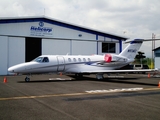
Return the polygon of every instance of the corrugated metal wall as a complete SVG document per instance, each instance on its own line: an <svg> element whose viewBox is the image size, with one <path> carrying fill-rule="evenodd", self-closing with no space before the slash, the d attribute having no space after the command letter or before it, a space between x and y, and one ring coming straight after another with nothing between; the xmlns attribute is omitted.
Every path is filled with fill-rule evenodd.
<svg viewBox="0 0 160 120"><path fill-rule="evenodd" d="M45 55L64 55L68 53L70 53L70 40L64 40L50 39L42 39L42 54Z"/></svg>
<svg viewBox="0 0 160 120"><path fill-rule="evenodd" d="M14 37L10 37L0 36L0 43L1 41L0 48L0 57L1 55L0 60L0 75L6 75L8 72L8 67L13 66L13 65L25 62L25 40L24 38Z"/></svg>
<svg viewBox="0 0 160 120"><path fill-rule="evenodd" d="M0 36L0 75L6 75L7 74L8 64L8 37L2 36Z"/></svg>
<svg viewBox="0 0 160 120"><path fill-rule="evenodd" d="M160 57L155 57L155 68L160 68Z"/></svg>

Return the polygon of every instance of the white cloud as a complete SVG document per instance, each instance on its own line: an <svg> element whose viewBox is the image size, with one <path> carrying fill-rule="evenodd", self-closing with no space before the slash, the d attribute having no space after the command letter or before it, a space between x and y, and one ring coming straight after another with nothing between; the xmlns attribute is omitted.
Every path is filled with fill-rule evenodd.
<svg viewBox="0 0 160 120"><path fill-rule="evenodd" d="M130 39L141 38L146 38L150 39L153 32L156 34L156 38L160 38L160 21L159 23L160 17L160 1L158 0L101 0L44 0L12 0L8 1L4 0L1 0L0 9L0 17L34 16L46 15L46 16L57 19L75 24L84 26L111 33L116 34L123 36L129 37ZM143 44L141 49L145 52L147 56L151 56L151 44L147 42ZM160 41L156 42L156 47L160 47Z"/></svg>

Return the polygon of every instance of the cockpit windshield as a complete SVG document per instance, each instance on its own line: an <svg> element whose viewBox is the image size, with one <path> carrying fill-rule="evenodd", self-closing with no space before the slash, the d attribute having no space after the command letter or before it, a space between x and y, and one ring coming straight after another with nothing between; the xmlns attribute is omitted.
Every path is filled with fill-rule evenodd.
<svg viewBox="0 0 160 120"><path fill-rule="evenodd" d="M38 57L32 61L44 63L49 62L49 61L48 57Z"/></svg>

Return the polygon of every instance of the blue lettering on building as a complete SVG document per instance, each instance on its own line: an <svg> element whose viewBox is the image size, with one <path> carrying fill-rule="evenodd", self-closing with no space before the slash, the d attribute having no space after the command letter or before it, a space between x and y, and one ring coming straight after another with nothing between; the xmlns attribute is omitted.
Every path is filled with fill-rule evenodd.
<svg viewBox="0 0 160 120"><path fill-rule="evenodd" d="M41 27L31 26L30 30L32 31L39 32L49 32L47 33L52 32L52 28L45 27Z"/></svg>
<svg viewBox="0 0 160 120"><path fill-rule="evenodd" d="M50 36L54 34L51 32L53 32L53 28L49 27L45 27L44 24L43 20L42 22L41 20L38 25L39 26L31 26L30 29L30 35L35 36Z"/></svg>

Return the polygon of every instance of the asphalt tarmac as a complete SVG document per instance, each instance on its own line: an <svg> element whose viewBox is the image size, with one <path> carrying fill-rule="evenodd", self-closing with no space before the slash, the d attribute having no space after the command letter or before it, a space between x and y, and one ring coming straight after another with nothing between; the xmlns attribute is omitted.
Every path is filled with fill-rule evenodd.
<svg viewBox="0 0 160 120"><path fill-rule="evenodd" d="M7 76L7 81L8 82L4 83L4 76L0 76L0 120L125 120L123 119L132 120L137 120L141 119L146 120L160 120L160 88L158 85L160 78L148 78L147 75L139 74L127 74L129 75L110 76L110 78L106 78L103 80L96 80L94 75L86 76L82 79L75 80L74 76L58 75L36 75L32 77L30 82L24 82L25 76Z"/></svg>

